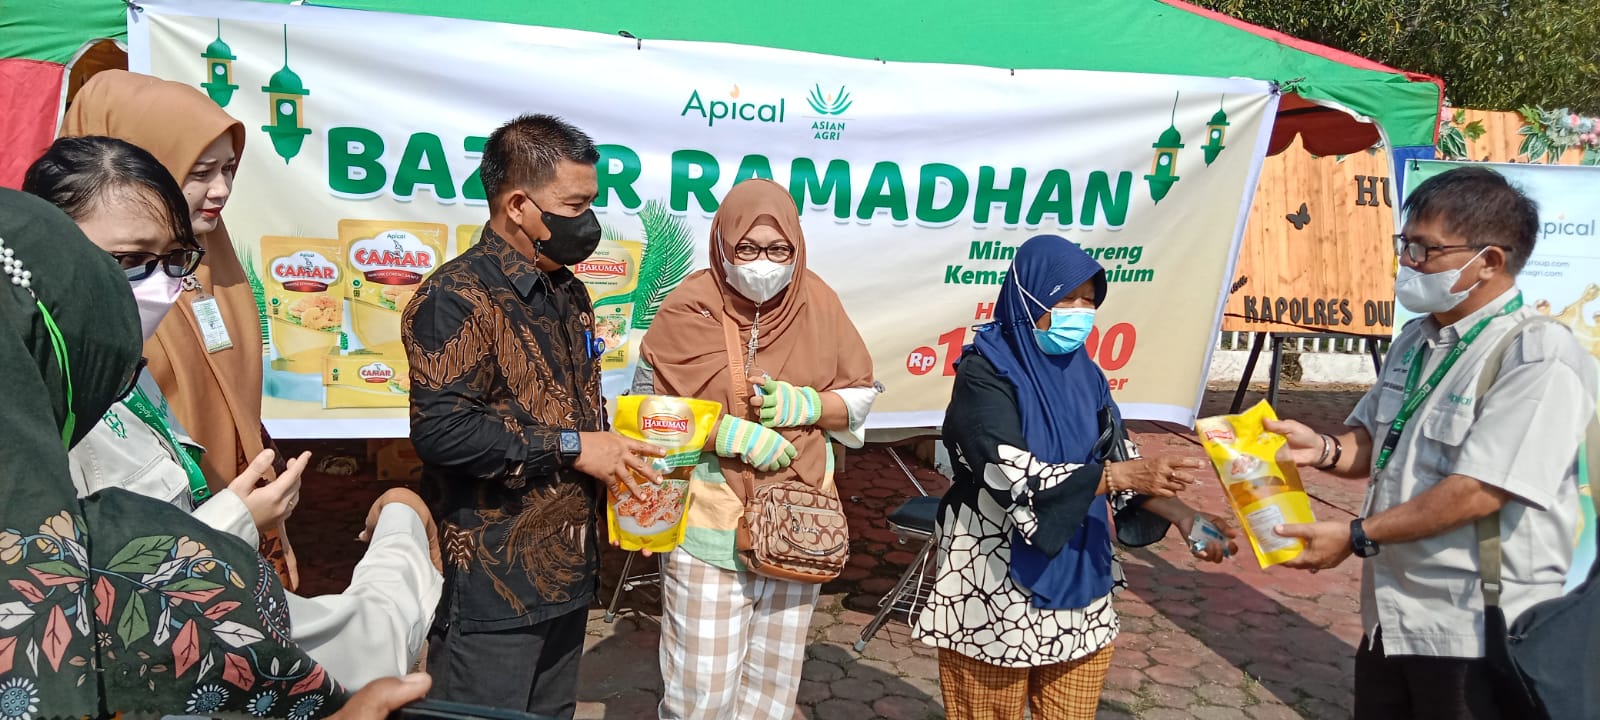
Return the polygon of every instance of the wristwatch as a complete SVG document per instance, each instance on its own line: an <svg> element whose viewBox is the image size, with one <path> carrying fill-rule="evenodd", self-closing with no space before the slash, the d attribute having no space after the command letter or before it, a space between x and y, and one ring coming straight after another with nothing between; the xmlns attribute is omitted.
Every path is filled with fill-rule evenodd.
<svg viewBox="0 0 1600 720"><path fill-rule="evenodd" d="M573 466L582 452L581 436L577 431L569 430L562 430L559 434L559 455L563 466L569 468Z"/></svg>
<svg viewBox="0 0 1600 720"><path fill-rule="evenodd" d="M1368 538L1362 526L1363 518L1355 518L1350 524L1351 547L1357 557L1367 558L1377 555L1380 550L1379 545Z"/></svg>

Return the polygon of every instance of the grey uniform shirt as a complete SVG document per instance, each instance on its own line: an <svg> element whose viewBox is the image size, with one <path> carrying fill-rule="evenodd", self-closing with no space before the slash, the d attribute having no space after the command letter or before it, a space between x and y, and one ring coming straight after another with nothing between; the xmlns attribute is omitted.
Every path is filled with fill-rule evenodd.
<svg viewBox="0 0 1600 720"><path fill-rule="evenodd" d="M1548 322L1530 325L1506 348L1499 376L1484 398L1475 398L1481 369L1501 339L1534 311L1526 307L1490 322L1411 418L1385 471L1374 475L1362 516L1368 516L1411 500L1454 473L1506 490L1515 497L1501 509L1503 607L1510 620L1537 602L1560 595L1573 553L1579 511L1576 454L1595 406L1597 384L1594 360L1565 328ZM1471 524L1417 542L1384 544L1377 556L1365 560L1362 581L1362 621L1369 638L1381 627L1386 654L1473 658L1484 656L1483 609L1475 527ZM1468 330L1481 319L1495 315L1518 294L1514 289L1452 326L1440 328L1429 316L1407 323L1393 345L1378 382L1360 402L1345 423L1366 428L1379 448L1403 403L1406 378L1413 362L1423 363L1420 385Z"/></svg>

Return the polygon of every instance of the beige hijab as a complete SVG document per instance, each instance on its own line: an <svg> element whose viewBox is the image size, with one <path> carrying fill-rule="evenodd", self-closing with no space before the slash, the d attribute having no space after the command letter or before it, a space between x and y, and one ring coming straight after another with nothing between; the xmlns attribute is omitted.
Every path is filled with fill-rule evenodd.
<svg viewBox="0 0 1600 720"><path fill-rule="evenodd" d="M822 391L869 386L874 382L870 353L833 290L806 268L807 250L794 200L785 188L769 180L752 178L730 189L712 222L710 268L693 274L666 298L642 343L641 353L654 370L657 387L667 394L720 401L731 415L754 421L752 409L736 403L722 318L731 317L740 329L741 353L755 323L756 305L730 288L722 263L748 231L765 218L796 248L794 278L784 292L761 308L756 366L777 379ZM793 466L774 473L756 473L754 482L761 484L797 479L819 487L826 477L827 445L825 433L814 426L778 430L799 450ZM745 487L739 476L749 467L733 458L720 461L731 488L743 499ZM732 361L744 364L745 356Z"/></svg>
<svg viewBox="0 0 1600 720"><path fill-rule="evenodd" d="M271 442L260 422L261 410L263 342L255 297L223 221L214 231L197 237L207 253L193 277L199 287L188 286L144 349L148 371L158 384L184 429L206 450L199 464L213 492L225 488ZM245 140L245 127L197 90L183 84L119 70L105 70L94 75L77 94L67 112L61 133L63 137L93 135L117 137L146 149L165 166L180 186L205 148L225 133L232 137L235 154L241 156ZM192 304L205 296L215 297L233 347L208 353ZM262 550L289 589L298 587L297 564L282 523L275 532L262 533Z"/></svg>
<svg viewBox="0 0 1600 720"><path fill-rule="evenodd" d="M186 290L144 349L149 369L185 429L206 449L201 466L213 491L223 489L264 447L261 427L262 341L255 297L222 221L214 231L198 237L207 254L195 275L199 290ZM107 70L94 75L78 93L65 118L61 136L107 135L128 141L151 152L181 184L205 147L225 133L232 134L235 153L242 153L245 135L243 126L197 90L186 85L119 70ZM192 306L203 292L215 296L234 347L208 354Z"/></svg>

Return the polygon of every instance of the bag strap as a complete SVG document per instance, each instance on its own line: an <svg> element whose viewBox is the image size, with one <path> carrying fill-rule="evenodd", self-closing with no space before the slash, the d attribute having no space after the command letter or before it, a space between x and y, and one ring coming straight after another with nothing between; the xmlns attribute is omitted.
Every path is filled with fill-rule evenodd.
<svg viewBox="0 0 1600 720"><path fill-rule="evenodd" d="M724 332L734 401L737 410L727 414L738 418L749 411L749 392L743 358L740 349L739 331L737 325L724 310L718 313ZM747 468L738 474L745 482L745 498L747 502L755 493L753 474Z"/></svg>
<svg viewBox="0 0 1600 720"><path fill-rule="evenodd" d="M1498 606L1502 589L1502 557L1500 537L1500 514L1498 511L1475 522L1479 550L1480 572L1485 606ZM1522 320L1495 345L1478 376L1475 408L1481 408L1483 400L1496 380L1502 366L1505 353L1525 329L1539 323L1561 324L1554 319L1541 314L1534 314ZM1585 474L1600 465L1600 416L1592 416L1586 426L1584 443L1579 458L1581 472Z"/></svg>

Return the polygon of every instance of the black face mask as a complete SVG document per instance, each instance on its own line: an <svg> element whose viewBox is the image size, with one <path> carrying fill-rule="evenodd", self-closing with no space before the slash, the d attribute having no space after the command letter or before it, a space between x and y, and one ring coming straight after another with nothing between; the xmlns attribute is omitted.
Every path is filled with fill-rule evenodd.
<svg viewBox="0 0 1600 720"><path fill-rule="evenodd" d="M542 212L541 218L551 234L550 239L534 243L540 254L563 266L572 266L590 257L596 249L601 239L601 227L594 212L591 208L574 217L565 217Z"/></svg>

